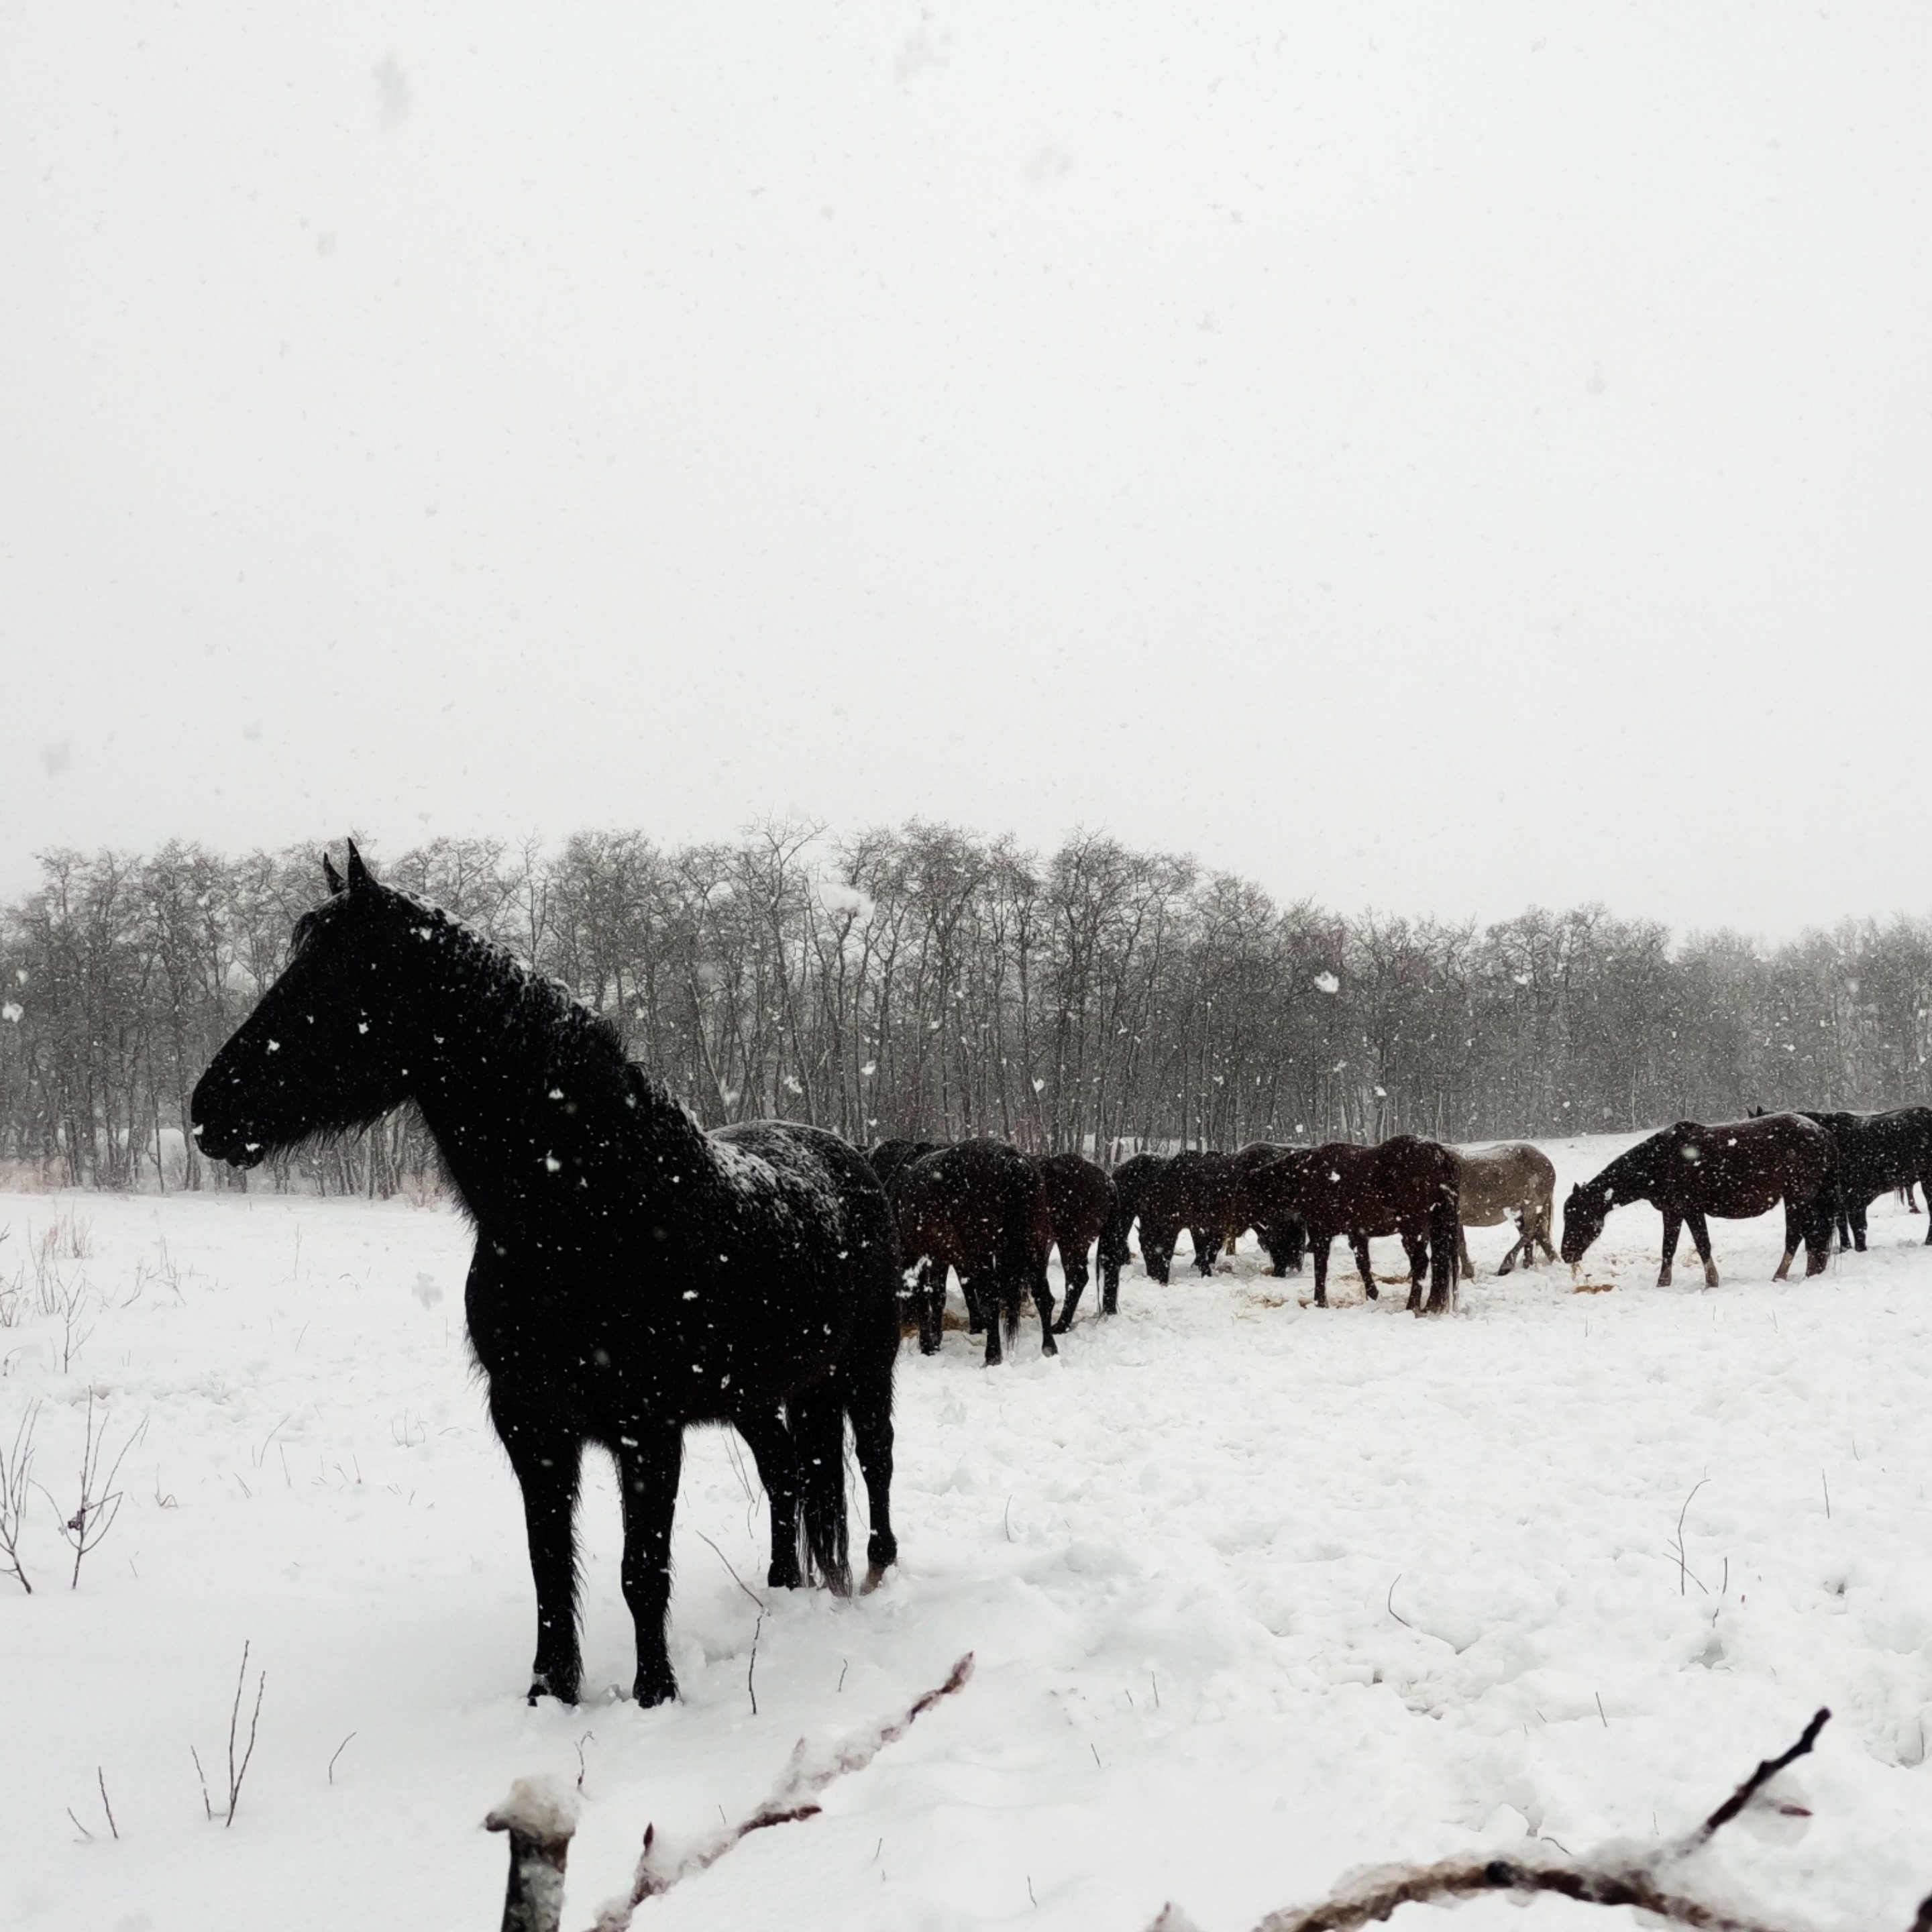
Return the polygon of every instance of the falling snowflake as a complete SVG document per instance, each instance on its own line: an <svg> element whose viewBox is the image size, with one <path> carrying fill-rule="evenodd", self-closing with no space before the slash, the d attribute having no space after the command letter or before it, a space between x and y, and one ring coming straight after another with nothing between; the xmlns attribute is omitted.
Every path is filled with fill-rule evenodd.
<svg viewBox="0 0 1932 1932"><path fill-rule="evenodd" d="M10 1000L0 1006L0 1020L9 1024L17 1024L23 1017L25 1010L18 1004Z"/></svg>
<svg viewBox="0 0 1932 1932"><path fill-rule="evenodd" d="M1339 992L1340 980L1334 974L1324 971L1316 976L1312 982L1317 989L1326 994L1333 994Z"/></svg>

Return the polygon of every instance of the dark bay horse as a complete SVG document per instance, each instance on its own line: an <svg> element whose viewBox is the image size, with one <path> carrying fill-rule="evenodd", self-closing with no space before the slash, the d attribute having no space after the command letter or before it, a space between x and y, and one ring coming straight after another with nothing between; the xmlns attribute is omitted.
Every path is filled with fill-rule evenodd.
<svg viewBox="0 0 1932 1932"><path fill-rule="evenodd" d="M1224 1246L1232 1246L1240 1231L1240 1190L1232 1159L1220 1152L1187 1149L1167 1157L1159 1169L1150 1173L1140 1192L1138 1213L1142 1258L1148 1276L1165 1284L1180 1229L1188 1229L1193 1245L1195 1267L1203 1276L1211 1274L1216 1258Z"/></svg>
<svg viewBox="0 0 1932 1932"><path fill-rule="evenodd" d="M1261 1246L1270 1258L1271 1274L1277 1278L1301 1272L1307 1232L1300 1222L1290 1216L1277 1222L1262 1218L1247 1188L1248 1180L1253 1171L1294 1150L1287 1144L1256 1142L1245 1144L1231 1156L1239 1192L1239 1218L1244 1228L1252 1227Z"/></svg>
<svg viewBox="0 0 1932 1932"><path fill-rule="evenodd" d="M1111 1170L1110 1178L1114 1186L1115 1202L1109 1245L1124 1260L1131 1256L1130 1234L1139 1216L1142 1204L1156 1177L1165 1168L1168 1156L1144 1152L1131 1156Z"/></svg>
<svg viewBox="0 0 1932 1932"><path fill-rule="evenodd" d="M957 1271L969 1310L985 1327L987 1365L1003 1360L1001 1328L1009 1346L1017 1335L1023 1297L1030 1294L1040 1317L1043 1353L1057 1353L1052 1329L1054 1310L1046 1267L1054 1237L1046 1188L1035 1163L1006 1143L979 1138L940 1148L898 1168L889 1191L908 1273L917 1270L914 1298L919 1312L921 1352L932 1354L940 1347L948 1271Z"/></svg>
<svg viewBox="0 0 1932 1932"><path fill-rule="evenodd" d="M1111 1248L1108 1234L1115 1220L1115 1184L1105 1171L1076 1153L1067 1152L1040 1158L1036 1162L1045 1186L1054 1242L1059 1250L1066 1292L1054 1329L1058 1334L1067 1332L1090 1277L1088 1253L1096 1244L1102 1278L1102 1314L1117 1312L1120 1255Z"/></svg>
<svg viewBox="0 0 1932 1932"><path fill-rule="evenodd" d="M1746 1219L1764 1214L1782 1200L1786 1210L1786 1249L1773 1279L1784 1280L1801 1240L1807 1249L1807 1276L1820 1274L1827 1267L1838 1180L1838 1153L1829 1132L1798 1113L1783 1113L1712 1125L1683 1120L1651 1136L1572 1190L1566 1201L1561 1246L1562 1258L1574 1267L1596 1239L1612 1207L1642 1199L1659 1209L1663 1221L1663 1254L1658 1286L1670 1286L1680 1228L1688 1226L1709 1287L1720 1284L1706 1218Z"/></svg>
<svg viewBox="0 0 1932 1932"><path fill-rule="evenodd" d="M406 1101L417 1105L477 1234L465 1297L470 1346L488 1379L490 1414L521 1487L538 1617L531 1693L574 1702L580 1687L574 1518L584 1445L600 1444L617 1463L624 1513L622 1588L635 1624L637 1700L655 1705L676 1694L666 1643L671 1532L686 1426L729 1421L746 1437L772 1503L775 1586L800 1580L796 1540L782 1548L801 1502L808 1557L836 1590L849 1590L843 1448L848 1415L872 1507L868 1554L874 1576L896 1556L890 1514L898 1251L884 1192L862 1157L836 1136L808 1126L766 1122L706 1132L623 1052L610 1027L463 926L371 877L351 844L346 882L324 861L332 896L297 923L290 964L201 1078L191 1102L195 1134L208 1156L250 1167L274 1150L370 1124Z"/></svg>
<svg viewBox="0 0 1932 1932"><path fill-rule="evenodd" d="M1514 1216L1519 1236L1497 1270L1501 1276L1510 1272L1519 1258L1533 1267L1538 1244L1552 1262L1557 1257L1551 1243L1554 1212L1555 1168L1547 1156L1528 1143L1502 1143L1482 1146L1450 1148L1459 1171L1460 1226L1493 1227ZM1459 1231L1459 1248L1462 1279L1473 1280L1475 1272L1464 1235Z"/></svg>
<svg viewBox="0 0 1932 1932"><path fill-rule="evenodd" d="M1398 1234L1411 1264L1410 1310L1436 1313L1450 1308L1460 1239L1458 1172L1453 1154L1438 1143L1404 1135L1369 1148L1340 1142L1290 1152L1251 1170L1247 1186L1252 1206L1277 1221L1292 1216L1306 1227L1314 1267L1316 1306L1327 1306L1327 1271L1332 1240L1339 1234L1348 1239L1369 1299L1378 1298L1368 1243L1374 1237ZM1420 1286L1426 1270L1431 1288L1425 1310Z"/></svg>
<svg viewBox="0 0 1932 1932"><path fill-rule="evenodd" d="M1804 1116L1825 1127L1836 1143L1839 1159L1837 1217L1841 1246L1863 1252L1867 1249L1868 1211L1871 1202L1887 1191L1899 1190L1908 1196L1914 1184L1926 1185L1932 1198L1932 1108L1915 1106L1870 1114L1842 1112L1807 1112ZM1932 1245L1932 1226L1929 1226L1926 1245Z"/></svg>
<svg viewBox="0 0 1932 1932"><path fill-rule="evenodd" d="M888 1139L873 1143L866 1150L866 1158L880 1182L890 1190L892 1178L902 1166L926 1154L936 1150L940 1143L906 1139Z"/></svg>

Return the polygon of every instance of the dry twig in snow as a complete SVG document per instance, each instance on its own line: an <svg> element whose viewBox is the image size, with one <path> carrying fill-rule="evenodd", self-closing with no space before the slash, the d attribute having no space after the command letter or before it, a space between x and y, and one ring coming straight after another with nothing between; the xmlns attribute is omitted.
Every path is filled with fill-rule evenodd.
<svg viewBox="0 0 1932 1932"><path fill-rule="evenodd" d="M971 1677L974 1659L970 1652L960 1657L944 1681L896 1716L816 1751L802 1738L772 1792L750 1815L670 1849L660 1849L654 1826L647 1826L630 1895L613 1901L600 1912L592 1932L628 1932L636 1907L714 1864L752 1833L771 1826L808 1819L819 1814L818 1796L837 1779L863 1769L932 1706L961 1689ZM511 1870L501 1932L558 1932L568 1847L576 1824L577 1795L560 1780L520 1780L506 1802L485 1819L486 1828L508 1832L511 1838Z"/></svg>
<svg viewBox="0 0 1932 1932"><path fill-rule="evenodd" d="M28 1594L33 1592L21 1561L18 1546L28 1493L32 1484L34 1432L40 1407L38 1401L30 1401L16 1432L10 1450L0 1448L0 1558L4 1558L5 1571L12 1574Z"/></svg>
<svg viewBox="0 0 1932 1932"><path fill-rule="evenodd" d="M1706 1903L1667 1881L1670 1867L1707 1845L1715 1833L1736 1817L1778 1772L1811 1750L1830 1713L1821 1708L1790 1750L1763 1762L1708 1819L1683 1838L1652 1850L1613 1843L1582 1858L1553 1857L1538 1852L1504 1857L1481 1855L1450 1858L1430 1865L1385 1866L1358 1873L1316 1906L1275 1912L1261 1921L1254 1932L1345 1932L1385 1920L1402 1904L1442 1903L1488 1892L1553 1893L1590 1906L1630 1907L1701 1932L1794 1932L1792 1928ZM1190 1932L1190 1921L1170 1904L1154 1922L1148 1932ZM1932 1932L1932 1895L1921 1905L1910 1932Z"/></svg>

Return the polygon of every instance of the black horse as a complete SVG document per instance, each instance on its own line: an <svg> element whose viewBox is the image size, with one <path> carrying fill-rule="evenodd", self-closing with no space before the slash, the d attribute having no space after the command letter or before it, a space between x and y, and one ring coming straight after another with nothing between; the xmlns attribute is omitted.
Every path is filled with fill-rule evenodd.
<svg viewBox="0 0 1932 1932"><path fill-rule="evenodd" d="M1711 1125L1684 1120L1654 1134L1608 1164L1593 1179L1573 1187L1565 1204L1560 1253L1573 1268L1597 1238L1612 1207L1642 1199L1658 1208L1663 1218L1662 1263L1658 1286L1669 1286L1681 1228L1688 1227L1708 1286L1720 1284L1706 1217L1754 1218L1783 1201L1786 1212L1785 1250L1773 1279L1785 1280L1801 1240L1807 1250L1807 1276L1826 1268L1837 1189L1838 1154L1832 1136L1815 1121L1798 1114L1782 1113Z"/></svg>
<svg viewBox="0 0 1932 1932"><path fill-rule="evenodd" d="M1836 1216L1841 1247L1864 1252L1867 1247L1868 1210L1871 1202L1886 1192L1898 1190L1908 1197L1914 1184L1926 1186L1932 1199L1932 1108L1914 1106L1869 1114L1839 1111L1804 1111L1804 1116L1826 1128L1836 1144L1840 1157ZM1932 1245L1932 1226L1929 1226L1926 1245Z"/></svg>
<svg viewBox="0 0 1932 1932"><path fill-rule="evenodd" d="M477 1233L466 1297L470 1341L488 1379L490 1415L521 1487L538 1614L532 1696L574 1701L580 1688L574 1519L584 1444L601 1444L617 1462L625 1515L622 1586L635 1624L638 1701L653 1705L676 1694L665 1640L672 1526L686 1426L730 1421L749 1444L772 1504L775 1586L800 1580L794 1526L801 1502L807 1556L836 1591L848 1591L843 1419L850 1416L872 1510L868 1555L874 1578L897 1553L890 1517L898 1253L885 1194L861 1155L834 1135L807 1126L766 1122L704 1132L656 1082L626 1060L610 1026L442 914L374 880L351 844L346 883L324 860L332 897L297 923L290 964L200 1080L191 1103L195 1132L208 1156L249 1167L274 1150L369 1124L408 1100L417 1105Z"/></svg>
<svg viewBox="0 0 1932 1932"><path fill-rule="evenodd" d="M892 1178L900 1168L928 1153L937 1150L940 1143L905 1139L886 1139L872 1143L866 1150L866 1158L882 1184L890 1190Z"/></svg>

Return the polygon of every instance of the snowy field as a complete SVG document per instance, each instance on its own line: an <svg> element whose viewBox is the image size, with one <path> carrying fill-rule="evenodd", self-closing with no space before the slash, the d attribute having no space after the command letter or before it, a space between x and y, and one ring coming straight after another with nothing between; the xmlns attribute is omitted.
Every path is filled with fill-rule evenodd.
<svg viewBox="0 0 1932 1932"><path fill-rule="evenodd" d="M1269 1909L1318 1897L1351 1867L1546 1837L1569 1847L1684 1830L1826 1703L1837 1717L1795 1780L1814 1817L1768 1836L1736 1828L1682 1876L1699 1888L1822 1928L1904 1927L1932 1881L1932 1262L1922 1220L1880 1203L1870 1253L1773 1287L1782 1217L1713 1226L1724 1286L1655 1288L1658 1216L1621 1209L1582 1273L1611 1292L1577 1294L1560 1265L1495 1281L1504 1230L1472 1232L1481 1278L1452 1319L1416 1322L1396 1288L1368 1306L1338 1245L1336 1307L1302 1308L1309 1280L1269 1281L1250 1240L1228 1272L1160 1288L1129 1268L1118 1319L1082 1322L1048 1362L1030 1324L1014 1361L989 1372L961 1334L937 1360L902 1357L896 1509L904 1561L881 1591L856 1603L764 1590L764 1513L724 1435L693 1438L680 1505L672 1645L684 1701L644 1713L616 1695L632 1669L609 1473L595 1465L584 1507L587 1702L575 1711L523 1703L535 1622L515 1487L486 1427L461 1335L466 1231L448 1210L275 1198L0 1197L0 1276L25 1282L0 1342L0 1446L38 1397L38 1478L72 1509L89 1390L111 1449L146 1424L122 1472L124 1510L73 1588L53 1508L35 1496L22 1550L34 1594L0 1578L0 1926L135 1932L379 1925L487 1932L500 1910L504 1850L478 1822L518 1774L582 1771L585 1819L572 1858L567 1928L626 1886L644 1823L682 1832L761 1797L800 1736L830 1738L900 1708L970 1648L977 1676L808 1822L764 1834L638 1916L640 1927L946 1928L1000 1923L1136 1932L1170 1898L1209 1932L1241 1932ZM205 1819L192 1745L222 1806L230 1709L244 1640L266 1676L256 1750L232 1829ZM88 1294L71 1336L36 1305L31 1252L57 1217L82 1237L55 1267ZM1460 1909L1469 1928L1614 1924L1628 1916L1489 1900ZM1553 1147L1564 1189L1627 1142ZM725 1559L769 1601L747 1695L755 1612Z"/></svg>

